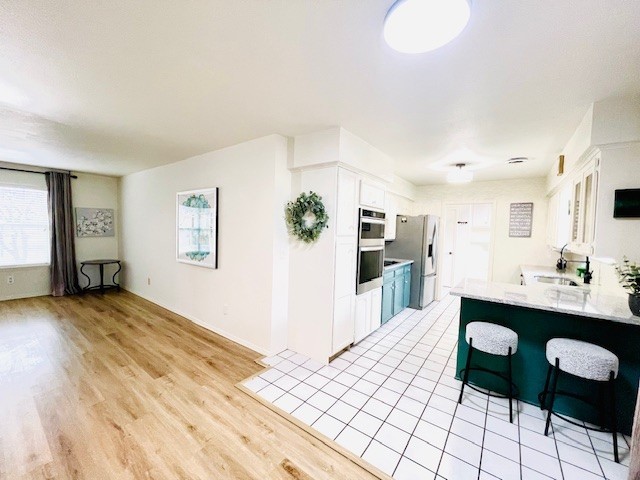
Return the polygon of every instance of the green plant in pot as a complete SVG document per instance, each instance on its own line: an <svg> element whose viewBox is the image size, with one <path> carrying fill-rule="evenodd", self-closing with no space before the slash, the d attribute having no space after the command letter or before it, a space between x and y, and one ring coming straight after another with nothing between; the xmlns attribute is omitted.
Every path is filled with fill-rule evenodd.
<svg viewBox="0 0 640 480"><path fill-rule="evenodd" d="M629 295L629 306L633 314L633 315L640 316L640 266L635 263L631 263L625 256L623 260L623 265L616 267L620 283Z"/></svg>

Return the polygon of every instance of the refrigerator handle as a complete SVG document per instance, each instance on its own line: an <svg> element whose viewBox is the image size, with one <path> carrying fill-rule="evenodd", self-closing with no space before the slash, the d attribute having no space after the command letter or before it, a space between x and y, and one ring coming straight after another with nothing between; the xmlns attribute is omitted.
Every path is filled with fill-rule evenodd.
<svg viewBox="0 0 640 480"><path fill-rule="evenodd" d="M432 236L432 239L430 247L430 255L432 260L432 264L434 271L436 271L435 266L436 266L437 258L437 245L438 229L438 225L437 221L434 225Z"/></svg>

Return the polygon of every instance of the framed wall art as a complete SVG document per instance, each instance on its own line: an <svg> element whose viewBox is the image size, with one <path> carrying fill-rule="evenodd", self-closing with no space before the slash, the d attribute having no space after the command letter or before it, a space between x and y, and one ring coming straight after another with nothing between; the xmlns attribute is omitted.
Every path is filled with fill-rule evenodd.
<svg viewBox="0 0 640 480"><path fill-rule="evenodd" d="M218 267L217 242L217 232L218 188L212 188L180 192L176 196L177 238L177 261L181 262L214 269Z"/></svg>
<svg viewBox="0 0 640 480"><path fill-rule="evenodd" d="M106 208L75 208L76 218L76 237L111 237L115 235L114 224L114 210Z"/></svg>

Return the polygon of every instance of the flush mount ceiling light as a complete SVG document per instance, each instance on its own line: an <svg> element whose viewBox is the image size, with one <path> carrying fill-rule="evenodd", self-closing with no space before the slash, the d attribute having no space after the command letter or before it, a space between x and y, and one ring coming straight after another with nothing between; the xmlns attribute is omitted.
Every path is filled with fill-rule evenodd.
<svg viewBox="0 0 640 480"><path fill-rule="evenodd" d="M385 19L384 28L384 39L390 47L402 53L422 53L436 49L448 43L459 35L468 23L470 15L470 3L466 0L398 0L389 10Z"/></svg>
<svg viewBox="0 0 640 480"><path fill-rule="evenodd" d="M453 166L454 168L447 173L447 182L456 184L467 183L471 182L473 178L473 172L468 170L462 170L467 165L463 163L458 163Z"/></svg>

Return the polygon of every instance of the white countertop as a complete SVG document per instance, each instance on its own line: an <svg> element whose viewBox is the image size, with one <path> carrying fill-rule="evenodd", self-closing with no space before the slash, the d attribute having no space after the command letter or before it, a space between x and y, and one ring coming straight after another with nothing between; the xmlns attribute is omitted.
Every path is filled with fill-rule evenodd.
<svg viewBox="0 0 640 480"><path fill-rule="evenodd" d="M401 259L393 258L384 258L384 261L393 261L400 262L395 264L387 266L384 267L384 270L392 270L410 264L414 263L414 260Z"/></svg>
<svg viewBox="0 0 640 480"><path fill-rule="evenodd" d="M628 298L624 296L615 296L598 292L597 288L588 288L547 284L535 282L532 284L522 285L467 279L450 291L451 295L497 303L519 306L586 317L612 321L640 326L640 317L633 316L628 306Z"/></svg>

